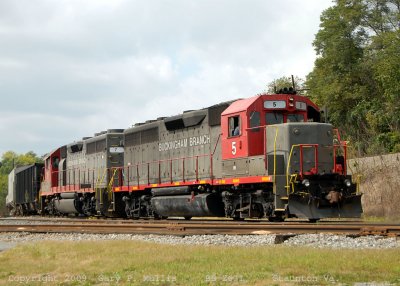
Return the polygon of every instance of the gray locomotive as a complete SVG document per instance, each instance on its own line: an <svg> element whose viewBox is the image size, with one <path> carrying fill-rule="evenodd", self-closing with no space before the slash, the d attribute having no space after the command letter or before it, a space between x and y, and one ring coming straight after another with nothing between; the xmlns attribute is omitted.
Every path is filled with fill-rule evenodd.
<svg viewBox="0 0 400 286"><path fill-rule="evenodd" d="M357 185L347 173L346 166L347 147L331 124L320 122L319 108L307 98L293 93L282 93L271 95L263 94L248 98L223 103L198 110L187 111L182 114L170 117L164 117L137 124L125 130L109 130L56 149L46 157L39 199L42 213L97 215L137 218L196 217L265 218L272 220L281 220L288 217L296 217L314 220L330 217L359 217L362 213L360 192Z"/></svg>

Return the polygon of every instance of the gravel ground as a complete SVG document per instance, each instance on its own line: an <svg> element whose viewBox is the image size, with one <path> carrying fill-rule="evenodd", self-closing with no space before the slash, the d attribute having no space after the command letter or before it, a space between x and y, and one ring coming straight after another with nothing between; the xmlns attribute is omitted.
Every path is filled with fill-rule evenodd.
<svg viewBox="0 0 400 286"><path fill-rule="evenodd" d="M307 234L305 235L300 235L292 237L284 242L285 245L298 246L307 246L315 248L332 248L367 249L383 249L400 247L400 241L395 238L388 238L380 236L364 236L355 238L351 237L337 235L321 234Z"/></svg>
<svg viewBox="0 0 400 286"><path fill-rule="evenodd" d="M134 240L176 245L180 244L191 245L213 245L236 246L256 246L275 245L276 235L243 235L239 236L229 235L207 235L189 236L151 235L117 234L64 234L58 233L34 234L19 232L17 233L0 233L0 252L1 250L1 244L7 244L12 243L12 245L23 242L29 242L46 240L61 241L85 241L108 240ZM289 238L282 244L293 246L304 246L316 248L328 248L367 249L379 249L396 248L400 247L400 241L395 238L387 238L376 236L371 236L354 238L336 235L318 234L308 234L304 235L299 235Z"/></svg>

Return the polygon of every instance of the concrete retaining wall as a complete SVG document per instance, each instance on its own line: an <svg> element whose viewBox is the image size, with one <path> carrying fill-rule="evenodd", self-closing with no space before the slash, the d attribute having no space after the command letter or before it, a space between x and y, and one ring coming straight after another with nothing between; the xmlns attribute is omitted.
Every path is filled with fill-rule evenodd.
<svg viewBox="0 0 400 286"><path fill-rule="evenodd" d="M356 177L360 175L360 191L364 194L362 200L365 215L370 216L382 216L388 218L400 218L400 153L392 154L370 157L360 158L348 160L348 171Z"/></svg>

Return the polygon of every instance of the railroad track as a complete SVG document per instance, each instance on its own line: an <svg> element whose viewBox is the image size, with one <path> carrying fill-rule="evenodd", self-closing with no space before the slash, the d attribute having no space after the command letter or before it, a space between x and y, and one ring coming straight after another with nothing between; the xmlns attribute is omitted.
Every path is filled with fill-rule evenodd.
<svg viewBox="0 0 400 286"><path fill-rule="evenodd" d="M146 219L137 220L116 218L92 217L19 217L11 217L1 218L0 216L0 224L3 222L12 222L29 221L34 223L37 222L47 222L62 223L66 222L77 223L94 223L117 224L130 224L134 222L137 223L145 223L145 224L154 222L161 223L171 223L176 222L180 223L185 222L206 224L207 223L219 223L236 224L240 223L253 224L266 224L271 223L266 219L248 219L245 221L236 221L229 218L210 218L206 219L200 218L194 218L189 221L185 220L182 218L170 218L162 220ZM338 220L323 220L316 222L319 224L356 224L365 223L361 220L349 219L342 219ZM301 223L308 224L313 224L307 220L289 219L281 224L297 224Z"/></svg>
<svg viewBox="0 0 400 286"><path fill-rule="evenodd" d="M20 232L43 233L86 233L107 234L111 233L126 234L152 234L185 235L222 234L242 235L247 234L299 234L322 233L339 234L359 236L366 235L400 236L400 225L391 224L345 223L320 223L316 224L291 222L277 223L252 222L212 221L184 221L180 220L172 221L168 220L160 221L121 221L124 223L116 223L112 221L103 221L81 220L73 221L69 220L59 221L56 223L49 223L33 224L28 221L25 223L13 224L9 222L6 224L0 224L0 232Z"/></svg>

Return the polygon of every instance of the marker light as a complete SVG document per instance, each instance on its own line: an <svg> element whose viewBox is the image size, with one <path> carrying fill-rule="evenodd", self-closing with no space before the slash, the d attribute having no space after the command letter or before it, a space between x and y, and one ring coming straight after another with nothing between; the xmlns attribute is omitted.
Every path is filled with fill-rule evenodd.
<svg viewBox="0 0 400 286"><path fill-rule="evenodd" d="M294 107L294 98L293 97L289 97L289 105L290 107Z"/></svg>

